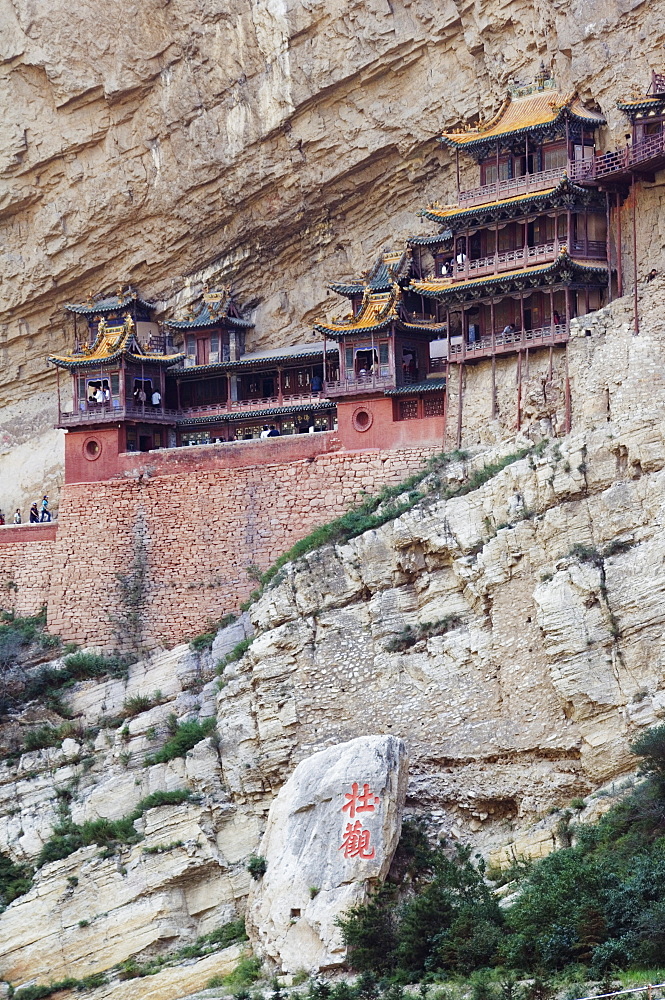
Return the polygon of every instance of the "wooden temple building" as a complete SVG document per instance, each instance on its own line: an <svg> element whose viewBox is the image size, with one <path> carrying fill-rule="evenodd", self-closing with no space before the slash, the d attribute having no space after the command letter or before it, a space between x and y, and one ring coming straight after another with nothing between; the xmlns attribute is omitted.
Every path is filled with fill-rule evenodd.
<svg viewBox="0 0 665 1000"><path fill-rule="evenodd" d="M597 132L606 122L598 111L583 104L575 93L562 93L543 69L532 86L514 87L492 120L447 132L439 140L455 157L458 193L454 204L429 206L420 215L437 226L437 232L407 239L406 248L384 251L362 277L329 286L348 302L348 315L315 324L316 341L254 352L246 350L255 326L241 311L229 288L204 290L198 309L159 325L154 319L155 307L130 288L67 307L74 318L74 351L48 360L71 373L71 393L60 391L60 426L68 431L67 453L97 462L102 449L109 458L126 452L252 439L269 428L276 437L335 429L344 448L444 446L452 372L457 386L457 444L461 441L464 367L491 359L491 417L496 416L497 358L516 355L519 429L522 356L547 348L551 382L554 352L566 352L571 320L598 309L623 289L621 246L621 206L631 189L665 165L665 78L654 73L649 94L620 106L632 124L632 136L624 149L598 153ZM477 165L478 186L462 191L460 163L464 155ZM632 197L635 327L638 333L636 210ZM570 394L565 365L566 428L570 428Z"/></svg>
<svg viewBox="0 0 665 1000"><path fill-rule="evenodd" d="M438 340L445 346L446 328L438 318L436 304L415 295L410 289L412 277L412 257L409 250L383 252L366 276L356 281L331 284L330 289L350 300L351 311L346 317L316 324L314 329L327 343L332 340L338 347L338 370L327 369L325 384L326 397L336 401L340 433L347 446L366 447L381 441L382 446L394 447L400 444L429 443L439 444L443 441L445 400L445 360L429 350L432 342Z"/></svg>

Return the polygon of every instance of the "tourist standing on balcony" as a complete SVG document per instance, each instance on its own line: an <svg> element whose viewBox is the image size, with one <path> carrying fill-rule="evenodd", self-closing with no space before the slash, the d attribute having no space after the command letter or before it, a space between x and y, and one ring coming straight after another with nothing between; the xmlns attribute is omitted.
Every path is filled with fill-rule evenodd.
<svg viewBox="0 0 665 1000"><path fill-rule="evenodd" d="M39 513L36 501L34 502L30 508L30 512L29 519L30 523L39 523Z"/></svg>
<svg viewBox="0 0 665 1000"><path fill-rule="evenodd" d="M101 406L104 402L104 393L101 385L97 389L95 393L95 402Z"/></svg>
<svg viewBox="0 0 665 1000"><path fill-rule="evenodd" d="M19 508L17 508L14 515L13 520L15 524L21 524L22 522L21 514Z"/></svg>
<svg viewBox="0 0 665 1000"><path fill-rule="evenodd" d="M270 425L270 429L268 435L266 436L271 437L280 436L280 432L276 427L275 425Z"/></svg>
<svg viewBox="0 0 665 1000"><path fill-rule="evenodd" d="M152 394L151 400L153 407L159 407L161 403L161 395L159 391L155 389Z"/></svg>
<svg viewBox="0 0 665 1000"><path fill-rule="evenodd" d="M264 439L270 436L270 430L268 425L263 425L262 431L261 431L260 435L260 439Z"/></svg>
<svg viewBox="0 0 665 1000"><path fill-rule="evenodd" d="M311 388L312 393L321 393L323 386L323 381L321 377L317 373L312 377Z"/></svg>
<svg viewBox="0 0 665 1000"><path fill-rule="evenodd" d="M4 526L5 524L5 519L4 514L0 509L0 526Z"/></svg>

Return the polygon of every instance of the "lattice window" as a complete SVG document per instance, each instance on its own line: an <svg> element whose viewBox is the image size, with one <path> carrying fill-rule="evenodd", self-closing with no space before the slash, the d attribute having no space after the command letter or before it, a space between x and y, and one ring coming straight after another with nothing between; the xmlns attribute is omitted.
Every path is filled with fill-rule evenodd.
<svg viewBox="0 0 665 1000"><path fill-rule="evenodd" d="M418 399L407 399L405 400L400 400L399 407L399 419L401 420L418 419Z"/></svg>
<svg viewBox="0 0 665 1000"><path fill-rule="evenodd" d="M443 415L443 396L434 396L424 398L424 417L440 416Z"/></svg>

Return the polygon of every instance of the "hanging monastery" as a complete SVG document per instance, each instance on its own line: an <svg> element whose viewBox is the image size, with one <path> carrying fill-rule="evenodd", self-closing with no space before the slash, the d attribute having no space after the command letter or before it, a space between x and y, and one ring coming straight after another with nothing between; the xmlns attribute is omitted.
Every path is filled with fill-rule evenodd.
<svg viewBox="0 0 665 1000"><path fill-rule="evenodd" d="M321 320L293 347L253 351L254 326L230 288L205 288L197 310L156 322L154 306L129 287L68 307L73 327L72 352L48 358L58 371L59 426L66 431L65 483L57 525L3 529L0 563L20 584L16 602L23 613L47 601L50 628L69 640L86 641L85 622L95 621L100 599L75 586L96 570L100 541L110 549L102 584L112 605L117 574L126 569L139 537L153 568L146 612L148 645L167 633L177 640L236 607L252 588L246 566L265 567L298 539L383 483L398 482L432 454L475 441L478 405L485 405L483 424L499 421L503 435L527 429L522 391L531 370L538 370L545 404L535 431L553 436L569 432L573 416L568 364L571 323L633 290L635 333L640 332L635 244L631 253L633 274L625 274L621 248L634 232L639 184L665 165L665 78L654 74L646 97L620 106L632 128L625 148L599 153L605 119L573 94L562 94L544 69L532 85L514 88L493 120L444 134L440 140L456 161L456 204L427 206L420 214L436 231L408 239L405 246L384 250L363 276L330 285L346 315ZM478 187L461 191L461 160L476 163ZM91 525L87 513L92 503L99 514Z"/></svg>

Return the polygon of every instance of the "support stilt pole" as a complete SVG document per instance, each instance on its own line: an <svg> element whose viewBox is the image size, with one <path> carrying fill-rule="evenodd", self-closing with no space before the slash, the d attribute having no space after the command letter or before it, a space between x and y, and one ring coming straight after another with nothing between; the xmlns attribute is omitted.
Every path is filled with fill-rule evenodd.
<svg viewBox="0 0 665 1000"><path fill-rule="evenodd" d="M631 173L632 218L633 238L633 274L634 296L634 315L635 335L639 334L638 284L637 251L636 203L635 175Z"/></svg>
<svg viewBox="0 0 665 1000"><path fill-rule="evenodd" d="M521 402L522 380L522 351L520 350L518 354L517 375L517 403L516 426L518 432L521 428Z"/></svg>
<svg viewBox="0 0 665 1000"><path fill-rule="evenodd" d="M464 365L461 361L458 366L459 375L458 380L458 403L457 426L457 430L456 445L457 449L461 449L462 435L462 418L463 396L463 369Z"/></svg>

